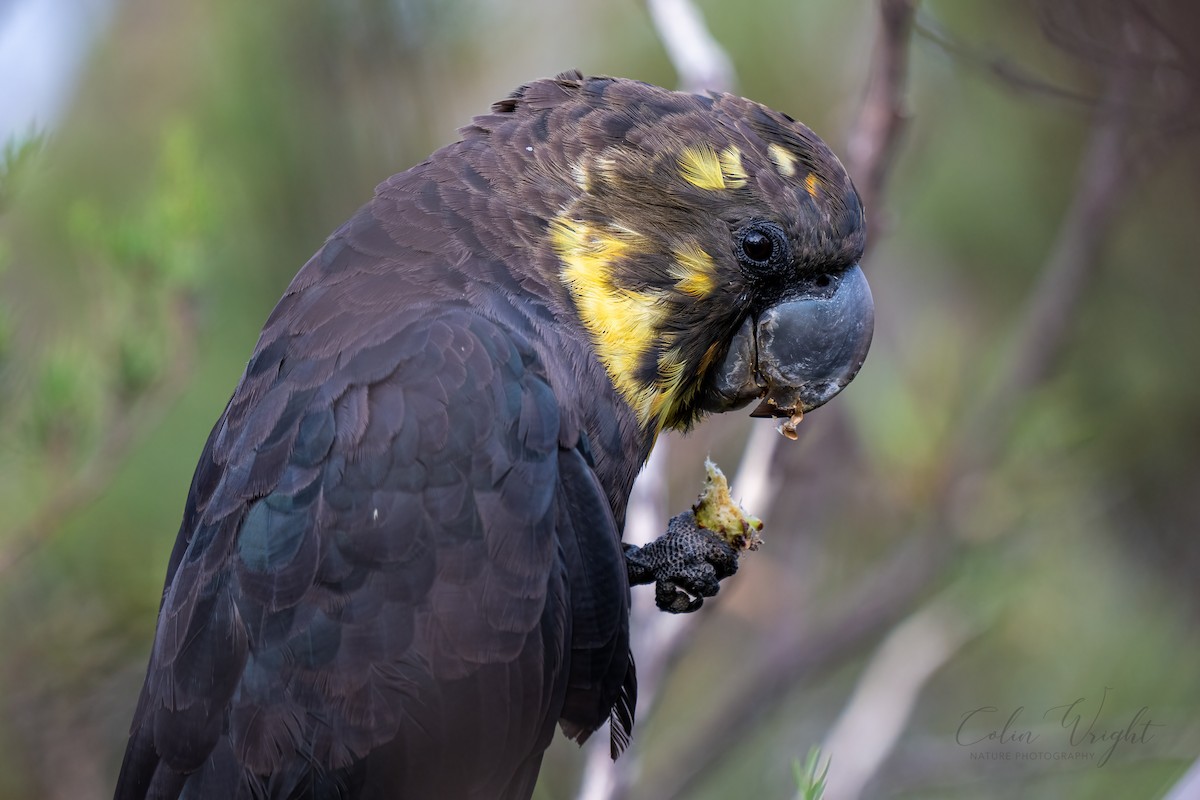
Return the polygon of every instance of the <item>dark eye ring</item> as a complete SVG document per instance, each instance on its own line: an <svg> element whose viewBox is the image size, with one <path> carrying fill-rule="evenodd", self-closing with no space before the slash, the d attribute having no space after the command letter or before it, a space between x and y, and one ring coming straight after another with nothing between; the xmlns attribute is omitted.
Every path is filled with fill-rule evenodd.
<svg viewBox="0 0 1200 800"><path fill-rule="evenodd" d="M752 222L736 233L737 257L744 267L756 272L780 269L787 261L787 240L782 230L773 222Z"/></svg>

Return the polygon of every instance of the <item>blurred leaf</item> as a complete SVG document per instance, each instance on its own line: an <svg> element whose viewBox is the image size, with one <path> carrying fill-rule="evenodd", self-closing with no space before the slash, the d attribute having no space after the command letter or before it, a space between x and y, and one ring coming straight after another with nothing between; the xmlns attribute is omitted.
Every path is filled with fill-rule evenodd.
<svg viewBox="0 0 1200 800"><path fill-rule="evenodd" d="M32 400L32 432L40 447L61 453L84 444L94 435L103 409L103 381L98 373L99 365L87 348L76 343L64 343L47 353L41 362Z"/></svg>
<svg viewBox="0 0 1200 800"><path fill-rule="evenodd" d="M32 129L26 135L9 139L0 150L0 214L7 208L24 183L28 181L46 144L46 133Z"/></svg>
<svg viewBox="0 0 1200 800"><path fill-rule="evenodd" d="M815 746L809 752L803 765L798 759L793 759L793 774L800 800L821 800L824 794L831 762L828 758L822 768L820 764L820 748Z"/></svg>

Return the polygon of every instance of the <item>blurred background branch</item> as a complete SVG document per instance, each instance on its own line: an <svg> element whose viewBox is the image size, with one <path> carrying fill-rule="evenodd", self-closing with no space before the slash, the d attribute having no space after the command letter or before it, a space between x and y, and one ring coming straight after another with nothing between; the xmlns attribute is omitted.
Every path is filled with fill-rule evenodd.
<svg viewBox="0 0 1200 800"><path fill-rule="evenodd" d="M1131 81L1127 70L1115 68L1106 102L1101 106L1079 168L1077 188L1042 272L1012 326L1013 349L992 388L963 419L955 444L946 457L946 484L937 499L937 516L933 536L951 549L963 523L953 517L962 502L961 491L982 485L1014 432L1014 424L1023 405L1028 404L1068 345L1072 322L1092 272L1099 267L1098 251L1122 197L1120 189L1134 182L1122 152L1128 136ZM957 607L940 597L893 628L881 644L857 683L855 692L821 750L840 766L829 781L828 800L850 800L860 797L902 735L919 693L937 670L949 660L973 631ZM944 553L936 562L949 565L953 561Z"/></svg>
<svg viewBox="0 0 1200 800"><path fill-rule="evenodd" d="M728 55L708 29L701 11L689 0L647 0L647 6L656 31L677 74L679 88L692 92L732 92L736 90L737 78L733 65Z"/></svg>
<svg viewBox="0 0 1200 800"><path fill-rule="evenodd" d="M846 138L847 167L855 182L867 214L867 242L875 242L882 229L880 221L886 217L884 191L906 121L905 92L908 75L909 54L912 26L917 0L880 0L876 4L876 33L871 51L871 64L864 95L856 118Z"/></svg>
<svg viewBox="0 0 1200 800"><path fill-rule="evenodd" d="M1077 170L1078 175L1073 199L1066 211L1046 261L1010 331L1011 350L986 393L966 416L958 447L947 460L947 479L960 482L995 462L1011 434L1017 415L1035 396L1035 391L1052 373L1071 340L1075 318L1084 295L1100 265L1100 251L1125 198L1130 197L1139 180L1139 171L1128 154L1134 81L1126 63L1114 65L1104 100L1095 111L1095 120Z"/></svg>
<svg viewBox="0 0 1200 800"><path fill-rule="evenodd" d="M932 677L979 630L977 621L965 618L953 593L947 592L931 601L894 627L884 638L864 669L854 691L821 747L822 754L839 767L829 778L824 800L854 800L862 796L866 787L882 767L906 729L921 692Z"/></svg>

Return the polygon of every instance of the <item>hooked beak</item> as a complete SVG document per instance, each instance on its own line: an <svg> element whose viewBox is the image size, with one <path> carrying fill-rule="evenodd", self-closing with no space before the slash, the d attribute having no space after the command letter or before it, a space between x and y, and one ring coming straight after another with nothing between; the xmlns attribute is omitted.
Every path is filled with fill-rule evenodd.
<svg viewBox="0 0 1200 800"><path fill-rule="evenodd" d="M757 319L748 318L734 337L725 359L716 371L714 390L705 410L724 411L742 406L754 399L762 399L751 416L792 418L790 433L794 437L794 425L804 413L823 405L839 393L856 376L866 357L873 333L874 310L871 292L862 270L856 265L839 275L830 275L828 283L782 301L759 314Z"/></svg>

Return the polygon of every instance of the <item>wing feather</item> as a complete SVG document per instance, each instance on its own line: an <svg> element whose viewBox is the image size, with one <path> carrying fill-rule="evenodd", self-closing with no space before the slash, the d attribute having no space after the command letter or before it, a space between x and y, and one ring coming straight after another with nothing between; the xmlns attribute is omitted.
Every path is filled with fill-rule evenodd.
<svg viewBox="0 0 1200 800"><path fill-rule="evenodd" d="M169 572L156 639L117 794L119 798L158 796L334 796L386 786L406 796L495 796L499 786L525 798L559 716L580 740L605 720L629 671L626 584L617 527L604 492L581 450L528 336L456 301L423 302L419 313L403 306L380 314L380 292L359 285L397 250L362 212L313 259L273 314L244 378L202 453ZM461 752L474 752L473 769L462 769Z"/></svg>

